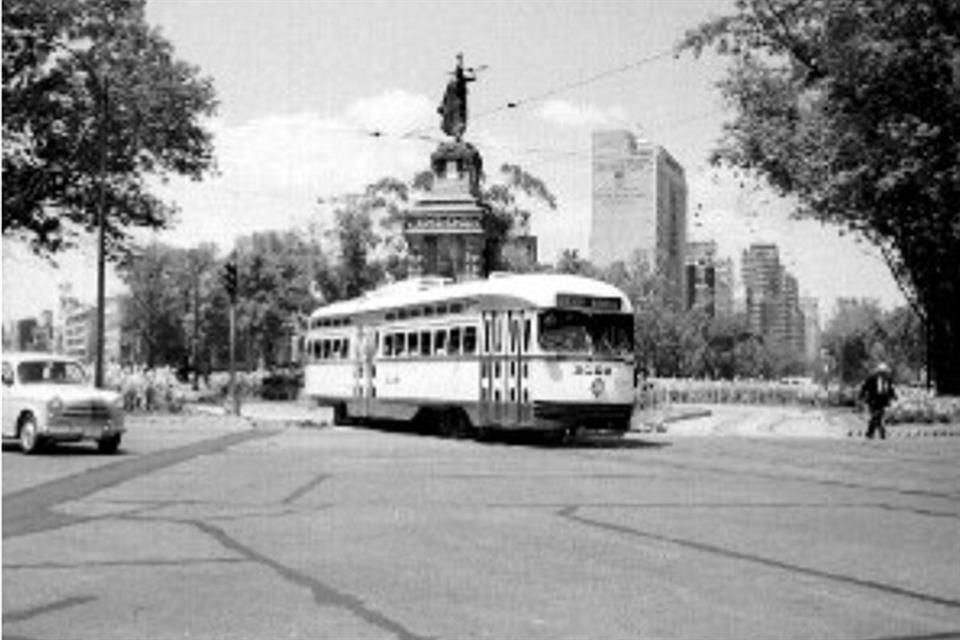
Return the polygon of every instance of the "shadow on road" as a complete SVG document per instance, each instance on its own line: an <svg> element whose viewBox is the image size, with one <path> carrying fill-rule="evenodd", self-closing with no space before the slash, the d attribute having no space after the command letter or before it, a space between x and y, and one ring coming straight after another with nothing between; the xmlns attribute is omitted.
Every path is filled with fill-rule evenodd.
<svg viewBox="0 0 960 640"><path fill-rule="evenodd" d="M45 444L32 456L55 457L81 457L85 456L104 457L122 457L128 453L121 447L115 454L109 454L101 453L97 448L95 443L61 443L59 444ZM2 452L21 453L20 444L15 442L4 442L2 446Z"/></svg>
<svg viewBox="0 0 960 640"><path fill-rule="evenodd" d="M486 431L479 433L475 431L466 436L456 437L439 433L435 429L412 422L375 421L364 423L355 427L398 434L445 439L466 440L493 446L516 446L547 449L657 449L670 446L669 442L639 440L612 433L589 433L560 437L551 433L526 431Z"/></svg>

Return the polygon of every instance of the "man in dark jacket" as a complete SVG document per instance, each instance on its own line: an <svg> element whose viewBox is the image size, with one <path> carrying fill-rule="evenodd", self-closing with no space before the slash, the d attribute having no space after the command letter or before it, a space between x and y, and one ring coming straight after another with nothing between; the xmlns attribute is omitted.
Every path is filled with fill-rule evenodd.
<svg viewBox="0 0 960 640"><path fill-rule="evenodd" d="M860 399L866 403L870 413L870 417L866 437L871 440L876 431L881 439L886 439L886 432L884 424L884 418L885 410L897 396L893 384L889 367L884 363L880 363L876 369L864 382L860 390Z"/></svg>

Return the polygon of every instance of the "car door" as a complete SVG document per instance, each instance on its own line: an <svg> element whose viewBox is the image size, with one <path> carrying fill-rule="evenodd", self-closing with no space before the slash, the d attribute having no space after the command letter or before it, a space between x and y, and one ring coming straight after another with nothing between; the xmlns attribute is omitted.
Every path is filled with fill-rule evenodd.
<svg viewBox="0 0 960 640"><path fill-rule="evenodd" d="M14 389L14 372L12 364L7 361L3 361L2 366L2 435L12 437L16 435L15 426L17 411L15 406Z"/></svg>

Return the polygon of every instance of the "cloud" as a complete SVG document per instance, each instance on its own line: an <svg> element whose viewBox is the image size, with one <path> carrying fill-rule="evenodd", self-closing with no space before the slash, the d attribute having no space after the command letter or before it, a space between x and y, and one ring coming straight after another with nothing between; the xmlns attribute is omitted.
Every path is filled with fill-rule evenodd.
<svg viewBox="0 0 960 640"><path fill-rule="evenodd" d="M414 95L398 89L393 89L376 96L359 100L351 105L346 112L347 120L363 128L380 131L399 136L404 134L415 128L419 128L439 122L439 116L436 112L435 102L422 95Z"/></svg>
<svg viewBox="0 0 960 640"><path fill-rule="evenodd" d="M620 126L629 125L626 110L621 106L615 106L605 109L593 105L577 104L562 100L548 100L537 110L536 115L541 119L551 124L562 127L591 128L609 126Z"/></svg>
<svg viewBox="0 0 960 640"><path fill-rule="evenodd" d="M429 124L436 116L434 103L426 97L397 90L392 90L348 104L341 113L329 115L310 112L267 116L234 125L219 121L212 124L219 174L198 183L178 179L157 188L164 198L177 202L181 209L180 225L157 236L161 241L189 245L202 241L214 241L226 250L237 236L259 231L328 222L325 210L317 206L318 199L359 190L377 179L390 175L404 180L429 166L430 145L402 134Z"/></svg>

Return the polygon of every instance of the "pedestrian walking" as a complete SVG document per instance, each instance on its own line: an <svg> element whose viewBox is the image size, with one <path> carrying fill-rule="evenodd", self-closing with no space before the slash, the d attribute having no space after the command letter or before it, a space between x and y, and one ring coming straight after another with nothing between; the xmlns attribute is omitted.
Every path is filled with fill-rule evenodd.
<svg viewBox="0 0 960 640"><path fill-rule="evenodd" d="M886 438L886 432L884 421L886 409L897 396L894 387L889 367L884 363L880 363L875 370L864 382L860 390L860 400L866 404L870 415L866 438L872 439L876 432L882 440Z"/></svg>

